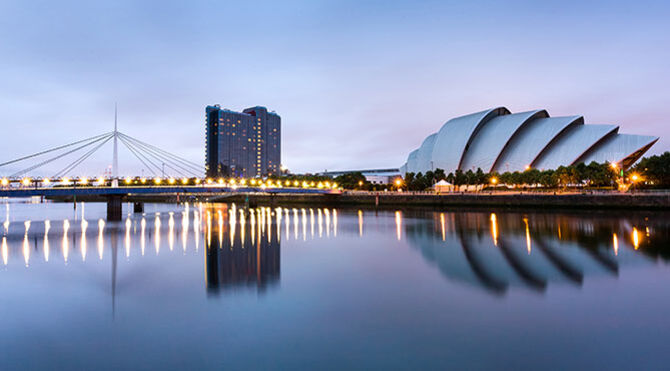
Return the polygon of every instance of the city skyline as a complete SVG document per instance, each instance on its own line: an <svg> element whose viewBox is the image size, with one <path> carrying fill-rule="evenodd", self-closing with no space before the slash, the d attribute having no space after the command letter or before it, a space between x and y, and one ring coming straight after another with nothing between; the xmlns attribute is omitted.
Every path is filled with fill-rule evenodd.
<svg viewBox="0 0 670 371"><path fill-rule="evenodd" d="M666 73L670 52L658 46L667 44L669 6L661 2L568 4L555 2L471 3L405 2L368 3L293 2L279 6L272 3L218 6L207 1L184 5L175 2L149 3L88 4L66 3L57 8L8 1L0 5L3 61L0 79L5 87L0 105L4 130L16 128L16 139L3 141L7 159L112 129L114 101L119 103L119 129L199 163L203 161L202 106L216 101L229 108L263 104L281 113L283 121L283 164L295 172L402 166L409 153L447 119L501 104L516 112L543 107L558 116L580 112L590 123L620 125L621 131L661 137L647 155L662 153L670 148L665 119L669 114L663 104L670 91ZM229 17L225 27L210 27L207 15L246 14L252 12L257 16L257 28L248 29L245 17ZM82 172L98 173L111 163L111 146L84 168ZM139 173L142 165L122 150L120 174Z"/></svg>

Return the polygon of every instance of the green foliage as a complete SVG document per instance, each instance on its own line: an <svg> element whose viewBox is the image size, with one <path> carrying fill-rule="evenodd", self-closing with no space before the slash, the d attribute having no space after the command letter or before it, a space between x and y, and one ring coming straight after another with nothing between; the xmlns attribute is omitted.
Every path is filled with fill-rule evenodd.
<svg viewBox="0 0 670 371"><path fill-rule="evenodd" d="M638 164L633 167L632 171L640 174L647 185L656 188L670 188L670 152L666 152L660 155L656 155L649 157L643 158Z"/></svg>
<svg viewBox="0 0 670 371"><path fill-rule="evenodd" d="M337 184L346 189L370 190L371 183L367 181L364 175L358 171L354 173L349 173L338 176L334 179Z"/></svg>

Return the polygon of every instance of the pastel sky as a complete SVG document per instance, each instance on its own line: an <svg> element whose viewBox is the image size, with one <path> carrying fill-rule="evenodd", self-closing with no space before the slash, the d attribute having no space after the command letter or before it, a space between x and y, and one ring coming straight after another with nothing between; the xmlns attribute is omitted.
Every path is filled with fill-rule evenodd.
<svg viewBox="0 0 670 371"><path fill-rule="evenodd" d="M412 150L450 118L496 106L505 106L514 111L546 108L552 116L582 114L588 123L621 125L620 132L661 136L650 154L670 150L670 4L666 1L370 1L361 0L236 2L216 1L1 1L0 8L0 162L42 149L113 130L114 103L118 101L120 130L199 163L204 163L204 108L215 103L234 110L261 104L282 115L282 162L294 172L400 166ZM111 145L78 169L82 173L99 174L111 163ZM140 173L142 166L126 150L121 152L121 174ZM55 172L66 164L45 169Z"/></svg>

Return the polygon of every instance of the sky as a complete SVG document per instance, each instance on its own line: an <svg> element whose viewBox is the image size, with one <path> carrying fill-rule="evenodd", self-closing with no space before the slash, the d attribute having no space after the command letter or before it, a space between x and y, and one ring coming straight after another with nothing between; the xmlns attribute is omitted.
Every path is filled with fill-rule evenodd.
<svg viewBox="0 0 670 371"><path fill-rule="evenodd" d="M618 124L622 133L653 135L661 138L648 154L670 151L670 3L659 1L317 1L94 1L27 1L1 0L0 5L0 162L112 130L115 102L118 106L119 130L198 163L204 163L205 107L213 103L237 111L256 105L265 106L282 116L282 163L293 172L399 167L426 136L436 131L450 118L502 105L514 112L545 108L551 116L584 115L587 124ZM99 175L111 162L112 146L108 144L74 172ZM143 167L128 151L120 149L120 174L139 174ZM68 160L39 169L44 173L55 172L67 165ZM0 175L12 169L0 168Z"/></svg>

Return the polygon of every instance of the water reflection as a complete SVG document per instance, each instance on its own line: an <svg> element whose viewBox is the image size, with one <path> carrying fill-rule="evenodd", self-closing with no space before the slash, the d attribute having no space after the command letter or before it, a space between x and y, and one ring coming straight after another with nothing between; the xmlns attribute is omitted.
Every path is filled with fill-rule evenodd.
<svg viewBox="0 0 670 371"><path fill-rule="evenodd" d="M245 233L246 219L246 213L241 212L238 224L237 213L234 206L222 205L212 207L222 219L219 223L212 226L213 230L208 230L207 234L222 235L227 232L228 238L207 239L205 257L205 274L207 291L211 295L219 294L223 290L239 287L256 287L259 291L263 291L267 288L278 284L280 275L280 245L279 234L272 233L273 229L279 229L281 210L275 211L268 208L253 209L249 210L250 224L251 233ZM239 224L241 233L234 232ZM208 214L214 212L208 209Z"/></svg>
<svg viewBox="0 0 670 371"><path fill-rule="evenodd" d="M598 275L617 277L621 266L653 263L656 259L668 260L669 224L663 214L655 213L653 220L641 214L623 218L613 217L606 214L598 215L574 213L570 214L508 212L504 213L460 212L448 213L452 218L445 218L444 214L430 211L410 211L403 218L406 225L404 229L409 245L418 250L429 263L436 266L446 278L501 295L511 288L528 288L532 290L542 292L551 284L569 283L580 286L585 276ZM629 241L619 240L618 235L631 235ZM648 229L651 233L649 238L639 231ZM403 224L396 213L396 226ZM433 220L427 223L419 223L418 220ZM487 228L490 236L486 238Z"/></svg>
<svg viewBox="0 0 670 371"><path fill-rule="evenodd" d="M129 215L124 222L107 223L102 219L97 221L97 238L94 242L99 260L112 260L116 274L116 247L121 237L126 260L143 258L147 242L154 245L155 255L178 253L182 255L204 253L205 288L211 296L233 288L254 288L259 291L278 286L280 278L281 242L304 243L314 239L369 238L380 240L387 238L397 244L409 246L448 280L499 295L514 289L526 289L541 293L553 284L568 284L579 288L587 277L599 275L616 278L623 266L654 263L669 260L670 224L664 213L633 213L623 218L605 214L570 213L453 211L415 209L382 211L350 209L275 207L238 208L235 204L198 205L193 207L186 204L176 211L143 215ZM11 268L14 258L30 269L43 261L30 255L43 256L44 263L67 262L79 248L82 262L86 262L88 221L82 217L80 222L51 220L11 223L7 214L0 246L3 266ZM206 247L199 252L199 242L202 238Z"/></svg>

